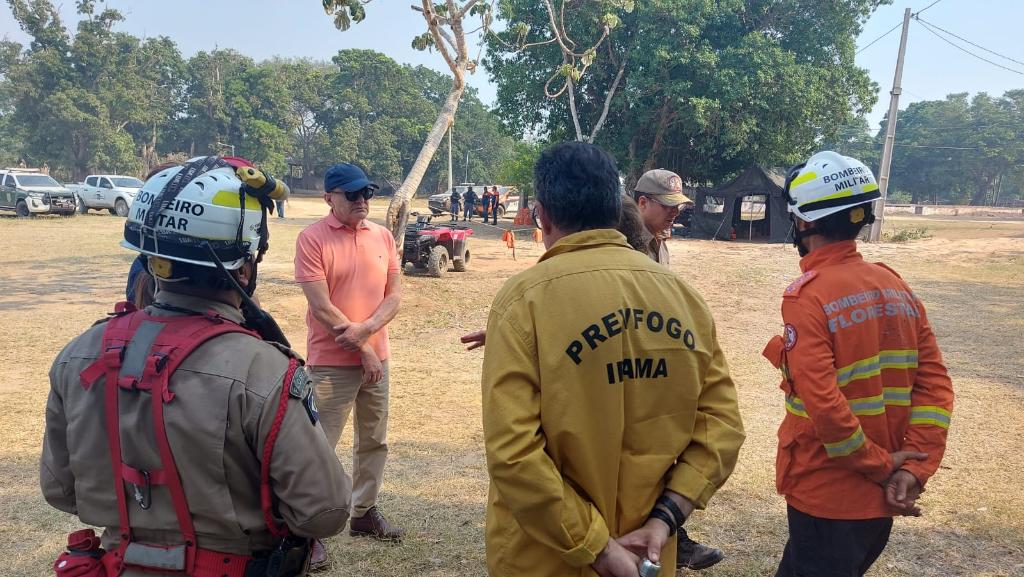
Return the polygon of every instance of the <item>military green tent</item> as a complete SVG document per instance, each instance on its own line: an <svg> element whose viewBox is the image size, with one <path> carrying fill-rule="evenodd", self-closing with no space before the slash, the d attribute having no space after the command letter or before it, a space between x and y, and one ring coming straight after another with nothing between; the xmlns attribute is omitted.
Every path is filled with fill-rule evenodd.
<svg viewBox="0 0 1024 577"><path fill-rule="evenodd" d="M767 169L753 165L731 181L713 188L698 188L694 200L695 205L689 237L696 238L727 240L731 239L778 243L787 242L791 239L791 223L787 209L787 201L784 193L785 169Z"/></svg>

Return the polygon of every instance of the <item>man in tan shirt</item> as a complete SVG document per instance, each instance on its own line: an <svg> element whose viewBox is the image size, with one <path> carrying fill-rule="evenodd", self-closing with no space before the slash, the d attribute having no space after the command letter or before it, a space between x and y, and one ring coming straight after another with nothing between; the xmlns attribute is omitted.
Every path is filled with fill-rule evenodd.
<svg viewBox="0 0 1024 577"><path fill-rule="evenodd" d="M665 240L671 233L672 225L680 213L682 205L691 200L682 193L682 180L676 173L663 169L654 169L643 174L634 188L634 196L644 224L644 250L651 259L667 267L670 265L670 254ZM690 539L685 529L681 528L679 532L677 559L678 566L696 570L704 569L712 566L724 559L724 553L719 549L707 546Z"/></svg>
<svg viewBox="0 0 1024 577"><path fill-rule="evenodd" d="M155 303L141 312L125 311L93 326L66 346L52 365L40 470L42 492L48 503L89 525L103 528L102 543L107 552L102 561L129 576L170 574L210 577L275 574L266 569L283 555L298 563L297 571L275 573L283 577L304 572L310 540L338 534L348 519L351 486L319 424L310 381L296 355L279 344L267 342L243 327L255 327L241 310L255 286L256 264L265 249L266 205L235 176L235 166L212 156L168 169L150 179L135 198L125 229L124 246L146 254L158 286ZM205 341L176 331L181 326L229 330ZM190 342L203 342L177 364L173 348L188 350ZM82 554L57 559L58 575L63 564L81 562ZM160 215L147 230L144 218L151 209ZM202 191L214 186L226 193L213 199ZM235 231L243 230L243 243L216 240L235 237ZM241 190L246 192L244 207L239 201ZM95 542L90 551L99 558Z"/></svg>
<svg viewBox="0 0 1024 577"><path fill-rule="evenodd" d="M680 212L682 205L690 200L682 193L682 180L676 173L662 169L654 169L643 174L634 188L634 197L645 225L645 252L654 260L665 266L670 264L669 252L665 240L671 233L673 224Z"/></svg>

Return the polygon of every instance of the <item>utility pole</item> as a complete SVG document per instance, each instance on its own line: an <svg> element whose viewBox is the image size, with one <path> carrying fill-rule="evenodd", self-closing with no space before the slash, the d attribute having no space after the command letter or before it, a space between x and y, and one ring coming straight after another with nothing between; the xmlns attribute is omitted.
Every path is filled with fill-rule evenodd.
<svg viewBox="0 0 1024 577"><path fill-rule="evenodd" d="M892 90L884 144L879 172L878 184L881 196L875 203L875 221L871 226L869 233L869 241L874 242L879 241L884 218L884 209L887 193L897 122L899 98L902 91L901 84L909 25L912 14L910 8L905 9L900 45Z"/></svg>
<svg viewBox="0 0 1024 577"><path fill-rule="evenodd" d="M230 152L231 156L235 156L235 145L231 144L223 143L219 142L215 142L216 146L227 148L230 148Z"/></svg>

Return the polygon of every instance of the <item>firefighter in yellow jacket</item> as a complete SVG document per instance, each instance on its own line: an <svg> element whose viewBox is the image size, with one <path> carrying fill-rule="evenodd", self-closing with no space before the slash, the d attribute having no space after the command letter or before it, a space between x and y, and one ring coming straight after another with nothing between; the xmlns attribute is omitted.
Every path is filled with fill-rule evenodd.
<svg viewBox="0 0 1024 577"><path fill-rule="evenodd" d="M701 296L669 271L631 248L616 228L620 207L618 172L612 159L596 146L577 142L558 145L544 152L535 168L536 214L548 250L538 264L508 281L494 300L489 319L483 373L483 420L490 485L486 526L487 564L491 576L637 576L642 558L675 568L675 532L694 508L703 508L732 471L744 437L733 383L716 337L713 319Z"/></svg>

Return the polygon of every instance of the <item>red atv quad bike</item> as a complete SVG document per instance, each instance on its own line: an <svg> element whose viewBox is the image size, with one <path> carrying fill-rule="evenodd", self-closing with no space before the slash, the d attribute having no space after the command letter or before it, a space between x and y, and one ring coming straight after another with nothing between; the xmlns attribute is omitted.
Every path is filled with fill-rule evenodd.
<svg viewBox="0 0 1024 577"><path fill-rule="evenodd" d="M465 271L471 257L469 246L469 236L473 234L473 229L455 224L434 225L430 223L432 216L412 213L416 218L416 222L408 225L406 228L402 261L403 268L410 262L415 270L426 271L434 277L441 277L448 269L450 263L456 272Z"/></svg>

